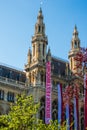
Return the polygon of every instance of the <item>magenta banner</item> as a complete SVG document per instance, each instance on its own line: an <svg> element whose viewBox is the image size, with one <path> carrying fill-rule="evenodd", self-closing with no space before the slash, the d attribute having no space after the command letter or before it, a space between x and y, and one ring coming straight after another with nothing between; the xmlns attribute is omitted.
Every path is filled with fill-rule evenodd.
<svg viewBox="0 0 87 130"><path fill-rule="evenodd" d="M49 124L51 119L52 119L51 112L52 114L51 109L51 93L52 89L51 78L51 62L48 61L46 64L46 100L45 104L46 102L45 107L45 123L48 124Z"/></svg>

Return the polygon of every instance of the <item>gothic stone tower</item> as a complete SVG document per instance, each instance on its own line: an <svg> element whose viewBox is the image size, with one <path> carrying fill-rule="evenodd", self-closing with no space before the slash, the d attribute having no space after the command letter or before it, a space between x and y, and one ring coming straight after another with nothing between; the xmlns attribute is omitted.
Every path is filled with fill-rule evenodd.
<svg viewBox="0 0 87 130"><path fill-rule="evenodd" d="M84 88L82 74L83 76L82 69L82 65L78 59L78 56L76 61L75 58L77 55L77 54L81 54L81 50L80 41L78 35L77 27L75 26L73 34L73 37L71 41L71 50L70 50L68 55L70 64L69 65L70 70L71 72L71 76L73 80L71 81L74 83L78 85L79 89L78 94L79 92L79 98L78 102L79 106L79 130L85 129L84 128L84 95L83 97L84 93ZM75 66L80 65L77 67Z"/></svg>
<svg viewBox="0 0 87 130"><path fill-rule="evenodd" d="M46 59L47 47L48 41L47 37L45 33L45 24L43 22L43 17L41 7L40 9L37 17L37 21L35 25L35 33L33 37L32 38L32 51L29 49L31 48L29 48L27 65L25 67L27 79L29 85L32 86L37 86L37 85L41 86L45 86L45 67Z"/></svg>
<svg viewBox="0 0 87 130"><path fill-rule="evenodd" d="M76 74L81 72L82 68L82 66L78 67L80 68L75 69L77 64L79 64L79 61L76 61L75 58L76 54L80 52L80 41L78 35L77 27L75 26L72 39L71 42L71 50L70 50L68 55L70 63L70 68L71 74L75 74L76 76Z"/></svg>
<svg viewBox="0 0 87 130"><path fill-rule="evenodd" d="M47 49L48 41L46 34L45 33L45 25L43 21L43 17L41 7L40 9L37 17L37 21L35 25L35 32L33 37L32 38L32 51L29 47L29 49L27 57L27 64L25 66L26 75L27 79L27 83L29 88L28 89L28 94L32 94L34 98L35 102L40 102L40 110L38 115L44 122L45 120L45 96L46 78L46 61L50 60L51 62L51 69L52 87L52 119L54 120L58 118L57 111L58 107L57 102L58 95L57 97L57 85L58 83L62 83L64 86L66 83L65 79L66 71L66 64L68 64L68 62L56 57L51 55L51 52L49 48L47 53Z"/></svg>

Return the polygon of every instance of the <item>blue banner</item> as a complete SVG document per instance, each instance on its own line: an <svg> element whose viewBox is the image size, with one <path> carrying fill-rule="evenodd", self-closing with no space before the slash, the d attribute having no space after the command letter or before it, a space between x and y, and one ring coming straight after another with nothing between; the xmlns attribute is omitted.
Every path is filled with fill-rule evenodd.
<svg viewBox="0 0 87 130"><path fill-rule="evenodd" d="M60 125L62 118L62 87L59 83L58 85L58 122Z"/></svg>
<svg viewBox="0 0 87 130"><path fill-rule="evenodd" d="M74 97L74 129L77 130L78 130L78 124L77 121L78 123L77 112L77 108L76 97Z"/></svg>
<svg viewBox="0 0 87 130"><path fill-rule="evenodd" d="M69 104L67 102L66 107L66 127L67 129L65 130L70 130L70 121L69 114L70 116L69 109Z"/></svg>

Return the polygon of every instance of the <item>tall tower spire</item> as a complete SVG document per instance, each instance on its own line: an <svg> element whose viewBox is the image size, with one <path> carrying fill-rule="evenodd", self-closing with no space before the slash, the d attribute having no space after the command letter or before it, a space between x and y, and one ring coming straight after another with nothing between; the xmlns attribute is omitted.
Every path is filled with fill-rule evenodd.
<svg viewBox="0 0 87 130"><path fill-rule="evenodd" d="M78 38L78 35L77 26L75 25L73 33L73 38Z"/></svg>
<svg viewBox="0 0 87 130"><path fill-rule="evenodd" d="M76 64L77 64L79 63L76 63L75 58L76 55L79 51L80 53L80 40L78 36L79 33L78 33L76 25L75 25L73 33L73 36L71 42L71 50L69 51L69 55L68 55L70 63L70 68L71 72L75 74L75 73L79 73L77 72L81 70L76 69L78 70L73 69L76 68Z"/></svg>
<svg viewBox="0 0 87 130"><path fill-rule="evenodd" d="M37 16L37 20L35 25L35 29L34 36L32 38L32 52L29 48L28 57L28 62L26 66L25 67L27 77L28 81L28 83L33 85L34 87L36 84L40 84L38 85L42 84L44 87L45 83L44 85L45 81L45 65L46 61L47 49L48 40L46 35L45 32L45 25L43 21L44 18L42 13L42 9L40 7L40 9Z"/></svg>
<svg viewBox="0 0 87 130"><path fill-rule="evenodd" d="M35 25L35 35L36 35L40 34L45 35L45 24L43 22L43 16L41 6L37 17L37 21Z"/></svg>
<svg viewBox="0 0 87 130"><path fill-rule="evenodd" d="M71 49L80 49L80 41L78 35L78 33L76 25L75 25L73 33L73 37L71 43Z"/></svg>
<svg viewBox="0 0 87 130"><path fill-rule="evenodd" d="M37 21L35 25L35 33L33 37L32 38L32 51L33 49L32 54L33 61L34 61L43 62L41 61L45 62L46 60L46 52L47 48L46 50L48 42L47 37L45 33L45 25L43 21L43 17L44 18L42 13L42 9L40 7L39 13L38 11Z"/></svg>

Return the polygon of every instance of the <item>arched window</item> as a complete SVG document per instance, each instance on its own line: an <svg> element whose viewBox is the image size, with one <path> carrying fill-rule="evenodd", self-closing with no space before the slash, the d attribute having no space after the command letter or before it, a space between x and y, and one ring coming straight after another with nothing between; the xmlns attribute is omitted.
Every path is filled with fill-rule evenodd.
<svg viewBox="0 0 87 130"><path fill-rule="evenodd" d="M0 90L0 100L4 100L4 90Z"/></svg>
<svg viewBox="0 0 87 130"><path fill-rule="evenodd" d="M45 122L45 96L43 96L40 101L40 119L44 120L42 121Z"/></svg>
<svg viewBox="0 0 87 130"><path fill-rule="evenodd" d="M44 33L44 27L42 25L42 33Z"/></svg>
<svg viewBox="0 0 87 130"><path fill-rule="evenodd" d="M56 121L58 117L58 113L57 110L54 110L52 113L52 118L53 122L55 119Z"/></svg>
<svg viewBox="0 0 87 130"><path fill-rule="evenodd" d="M44 53L45 51L45 45L43 43L43 56L46 54Z"/></svg>
<svg viewBox="0 0 87 130"><path fill-rule="evenodd" d="M44 121L42 122L45 122L45 108L42 108L40 111L40 119Z"/></svg>
<svg viewBox="0 0 87 130"><path fill-rule="evenodd" d="M57 99L55 99L52 104L52 118L53 120L57 120L58 118L58 103Z"/></svg>
<svg viewBox="0 0 87 130"><path fill-rule="evenodd" d="M42 27L38 26L38 32L40 33L41 28Z"/></svg>
<svg viewBox="0 0 87 130"><path fill-rule="evenodd" d="M75 40L74 47L75 48L77 48L77 42Z"/></svg>
<svg viewBox="0 0 87 130"><path fill-rule="evenodd" d="M7 101L12 102L14 102L14 93L12 92L8 92L7 95Z"/></svg>

